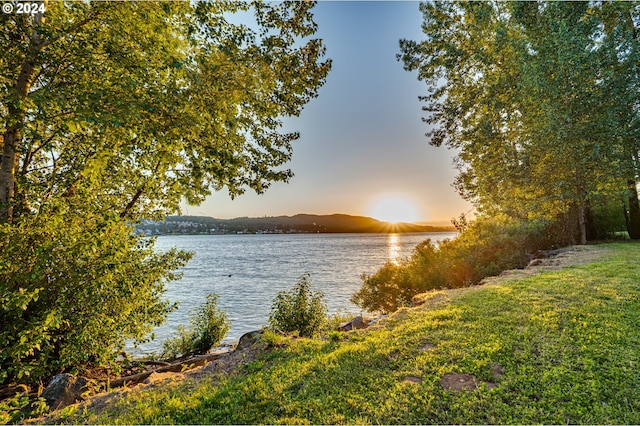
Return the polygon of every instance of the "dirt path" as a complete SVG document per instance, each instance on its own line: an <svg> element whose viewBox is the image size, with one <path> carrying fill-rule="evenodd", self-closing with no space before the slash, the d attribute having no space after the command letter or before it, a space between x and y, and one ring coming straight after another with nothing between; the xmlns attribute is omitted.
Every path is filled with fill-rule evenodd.
<svg viewBox="0 0 640 426"><path fill-rule="evenodd" d="M572 246L557 250L557 254L545 258L533 259L526 268L509 270L502 272L499 276L489 277L482 280L480 284L485 285L489 285L504 281L506 279L514 279L521 278L541 273L546 271L559 270L567 267L588 264L600 260L611 252L610 248L598 245L588 245L584 246Z"/></svg>

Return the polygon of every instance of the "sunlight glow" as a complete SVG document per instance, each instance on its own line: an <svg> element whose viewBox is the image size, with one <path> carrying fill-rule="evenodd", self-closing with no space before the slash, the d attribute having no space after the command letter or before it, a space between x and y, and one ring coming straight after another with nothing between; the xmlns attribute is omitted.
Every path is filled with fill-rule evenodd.
<svg viewBox="0 0 640 426"><path fill-rule="evenodd" d="M375 202L369 211L369 215L372 217L385 222L396 223L403 222L412 223L419 220L419 214L415 205L405 197L394 195L392 196L386 196Z"/></svg>
<svg viewBox="0 0 640 426"><path fill-rule="evenodd" d="M389 234L388 245L388 260L397 265L399 264L400 251L399 238L397 234Z"/></svg>

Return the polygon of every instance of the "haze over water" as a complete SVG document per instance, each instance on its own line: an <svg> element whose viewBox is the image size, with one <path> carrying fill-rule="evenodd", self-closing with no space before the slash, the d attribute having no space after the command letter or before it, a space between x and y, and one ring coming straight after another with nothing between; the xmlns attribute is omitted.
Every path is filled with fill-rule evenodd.
<svg viewBox="0 0 640 426"><path fill-rule="evenodd" d="M167 250L174 247L195 252L194 257L183 270L184 275L181 280L168 283L165 296L172 302L180 302L180 308L171 314L166 323L155 331L156 340L135 350L127 349L138 354L161 350L163 340L174 335L179 324L188 324L188 311L203 303L208 293L219 293L218 306L227 313L232 325L226 340L236 340L246 332L258 329L267 324L272 301L279 291L291 289L304 272L310 272L314 289L322 291L330 314L345 310L356 315L361 310L350 302L351 297L361 286L361 273L374 274L386 261L396 261L411 254L416 245L427 238L437 241L455 237L457 233L421 233L417 234L295 234L273 235L195 235L161 236L157 238L156 250Z"/></svg>

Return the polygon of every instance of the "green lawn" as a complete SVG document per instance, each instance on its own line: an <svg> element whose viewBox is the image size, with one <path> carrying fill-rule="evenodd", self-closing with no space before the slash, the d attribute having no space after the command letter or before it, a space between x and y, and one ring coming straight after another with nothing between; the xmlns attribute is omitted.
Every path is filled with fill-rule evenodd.
<svg viewBox="0 0 640 426"><path fill-rule="evenodd" d="M640 243L607 244L610 252L605 260L492 285L436 293L431 300L419 308L401 310L381 329L352 333L341 341L298 339L285 348L272 350L246 366L234 377L202 382L197 386L189 382L176 386L134 393L100 414L69 408L59 413L55 422L126 424L198 424L310 423L317 424L355 423L392 424L442 423L539 423L640 424L640 418ZM444 390L439 382L444 375L452 372L472 374L478 378L479 388L471 391ZM502 365L503 377L495 379L491 367L498 364ZM484 381L497 383L497 388L488 389ZM404 380L410 376L416 378L413 383Z"/></svg>

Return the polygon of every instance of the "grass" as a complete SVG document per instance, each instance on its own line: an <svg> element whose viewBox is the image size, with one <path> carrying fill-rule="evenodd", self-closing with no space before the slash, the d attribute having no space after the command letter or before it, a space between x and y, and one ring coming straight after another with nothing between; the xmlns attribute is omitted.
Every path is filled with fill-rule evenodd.
<svg viewBox="0 0 640 426"><path fill-rule="evenodd" d="M47 422L130 424L327 424L524 423L640 424L640 375L638 371L640 341L640 243L609 244L610 254L602 261L485 286L437 292L420 308L400 310L388 320L385 328L349 333L345 339L295 339L284 348L270 350L232 376L156 388L148 391L132 392L100 413L68 407ZM481 384L477 390L457 392L443 389L439 382L443 375L453 372L474 374ZM491 371L494 364L501 364L504 376L496 380ZM421 379L421 384L404 381L410 375ZM491 389L481 382L495 382L498 387Z"/></svg>

